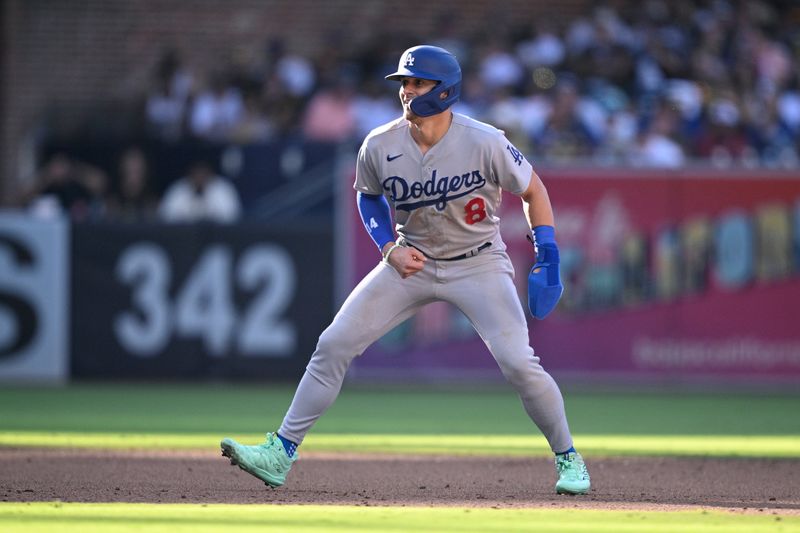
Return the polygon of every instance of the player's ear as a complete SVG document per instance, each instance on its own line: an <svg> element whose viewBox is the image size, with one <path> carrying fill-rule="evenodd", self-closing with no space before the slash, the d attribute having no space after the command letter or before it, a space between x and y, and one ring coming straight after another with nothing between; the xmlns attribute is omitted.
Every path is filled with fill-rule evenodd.
<svg viewBox="0 0 800 533"><path fill-rule="evenodd" d="M449 89L440 93L439 97L443 102L449 95Z"/></svg>

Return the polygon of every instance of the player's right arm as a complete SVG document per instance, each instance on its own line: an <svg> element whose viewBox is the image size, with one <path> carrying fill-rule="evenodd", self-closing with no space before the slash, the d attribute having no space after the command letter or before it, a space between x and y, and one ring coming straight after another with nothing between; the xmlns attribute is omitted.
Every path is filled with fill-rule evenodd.
<svg viewBox="0 0 800 533"><path fill-rule="evenodd" d="M397 245L394 239L391 223L390 206L383 195L371 195L358 190L357 195L358 209L363 223L368 233L382 253L383 260L397 270L404 279L423 269L426 259L420 251L413 247Z"/></svg>
<svg viewBox="0 0 800 533"><path fill-rule="evenodd" d="M374 165L367 148L368 144L366 140L360 149L357 161L356 174L357 205L361 218L366 230L381 252L384 261L391 266L405 279L423 269L426 257L416 248L405 246L397 246L391 219L391 209L385 197L381 194L374 194L371 189L378 187Z"/></svg>

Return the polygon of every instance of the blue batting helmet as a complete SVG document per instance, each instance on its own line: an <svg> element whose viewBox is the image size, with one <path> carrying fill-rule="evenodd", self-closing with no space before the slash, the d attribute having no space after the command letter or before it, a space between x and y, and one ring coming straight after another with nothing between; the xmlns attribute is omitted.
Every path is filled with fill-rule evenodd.
<svg viewBox="0 0 800 533"><path fill-rule="evenodd" d="M429 45L421 45L407 49L400 58L397 72L385 77L389 80L399 80L403 77L413 77L430 80L437 81L437 85L428 93L413 99L410 105L413 112L417 115L423 117L434 115L444 111L459 99L461 90L461 69L457 60L451 53L442 48ZM439 96L444 92L448 93L444 99Z"/></svg>

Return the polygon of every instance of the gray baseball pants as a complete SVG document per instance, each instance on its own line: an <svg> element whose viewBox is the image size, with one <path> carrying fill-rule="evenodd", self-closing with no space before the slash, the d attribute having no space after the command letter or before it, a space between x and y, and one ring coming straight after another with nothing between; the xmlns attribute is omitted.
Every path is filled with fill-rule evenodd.
<svg viewBox="0 0 800 533"><path fill-rule="evenodd" d="M353 290L328 328L322 333L279 431L281 435L299 444L316 421L332 404L339 394L347 370L352 360L386 333L410 317L423 306L434 301L449 301L465 314L483 340L498 364L504 376L516 390L527 413L543 434L554 452L563 452L573 445L566 417L562 395L555 381L542 367L529 344L526 319L513 282L513 266L505 251L494 246L475 256L457 261L440 261L429 259L421 271L404 280L389 264L379 263Z"/></svg>

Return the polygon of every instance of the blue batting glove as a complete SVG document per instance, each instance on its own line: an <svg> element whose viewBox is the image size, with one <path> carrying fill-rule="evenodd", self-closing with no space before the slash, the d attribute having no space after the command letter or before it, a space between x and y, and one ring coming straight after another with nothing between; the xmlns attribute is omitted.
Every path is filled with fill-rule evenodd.
<svg viewBox="0 0 800 533"><path fill-rule="evenodd" d="M559 254L554 235L554 228L550 226L537 226L533 230L537 254L536 262L530 272L528 279L528 305L531 315L540 320L545 318L556 306L563 292L563 285L560 280L559 265Z"/></svg>

